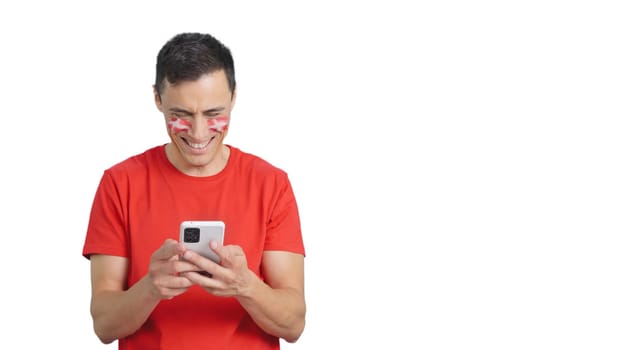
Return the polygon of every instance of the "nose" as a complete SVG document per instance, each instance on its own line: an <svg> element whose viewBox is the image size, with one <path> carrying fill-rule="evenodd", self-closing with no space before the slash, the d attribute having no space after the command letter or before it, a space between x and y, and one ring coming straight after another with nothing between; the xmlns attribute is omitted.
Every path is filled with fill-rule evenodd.
<svg viewBox="0 0 622 350"><path fill-rule="evenodd" d="M192 124L192 128L188 132L188 134L197 141L205 141L208 137L210 129L206 118L203 117L193 118Z"/></svg>

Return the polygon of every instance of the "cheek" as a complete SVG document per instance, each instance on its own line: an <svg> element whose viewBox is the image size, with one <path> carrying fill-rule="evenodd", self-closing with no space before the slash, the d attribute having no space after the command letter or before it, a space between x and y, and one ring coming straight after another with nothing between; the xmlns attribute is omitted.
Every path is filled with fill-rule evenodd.
<svg viewBox="0 0 622 350"><path fill-rule="evenodd" d="M192 125L190 121L181 119L176 117L171 117L167 122L167 126L171 132L176 133L182 132L190 130Z"/></svg>
<svg viewBox="0 0 622 350"><path fill-rule="evenodd" d="M208 126L211 132L212 131L219 132L223 132L227 130L228 128L229 122L229 118L228 116L224 116L222 117L217 117L208 119Z"/></svg>

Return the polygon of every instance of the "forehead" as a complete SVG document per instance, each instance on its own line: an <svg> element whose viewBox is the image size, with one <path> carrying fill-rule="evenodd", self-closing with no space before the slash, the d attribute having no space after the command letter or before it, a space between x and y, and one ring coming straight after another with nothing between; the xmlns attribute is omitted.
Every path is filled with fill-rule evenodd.
<svg viewBox="0 0 622 350"><path fill-rule="evenodd" d="M207 74L205 74L195 80L182 81L172 84L165 79L162 85L162 100L175 100L179 102L186 100L192 101L205 100L211 100L215 102L221 102L225 100L230 100L232 96L224 70L220 70Z"/></svg>

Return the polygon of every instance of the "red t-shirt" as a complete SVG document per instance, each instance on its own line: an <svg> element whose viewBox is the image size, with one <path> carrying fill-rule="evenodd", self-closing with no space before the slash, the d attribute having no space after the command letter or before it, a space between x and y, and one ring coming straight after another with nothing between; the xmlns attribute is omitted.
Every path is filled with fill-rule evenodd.
<svg viewBox="0 0 622 350"><path fill-rule="evenodd" d="M104 172L94 199L82 254L87 258L92 254L103 254L129 258L128 288L147 274L151 254L168 238L179 240L180 223L185 220L222 220L226 224L224 243L238 245L244 250L249 268L263 279L260 268L263 251L278 250L305 254L297 205L287 174L260 158L230 146L230 157L224 169L218 174L207 177L192 177L179 172L166 158L164 146L160 145L113 166ZM141 328L132 335L119 340L119 349L279 349L279 339L262 331L233 297L225 298L211 295L197 286L193 286L185 293L170 300L161 301Z"/></svg>

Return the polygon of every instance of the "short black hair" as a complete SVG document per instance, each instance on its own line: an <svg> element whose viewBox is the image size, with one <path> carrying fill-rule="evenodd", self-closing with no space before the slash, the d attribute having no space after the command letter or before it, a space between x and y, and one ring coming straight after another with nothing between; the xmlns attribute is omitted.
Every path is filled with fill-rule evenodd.
<svg viewBox="0 0 622 350"><path fill-rule="evenodd" d="M205 74L209 74L222 69L225 72L230 90L233 94L236 86L234 64L233 58L230 49L210 34L196 33L181 33L176 35L165 43L158 53L156 67L156 76L155 87L159 96L162 93L163 83L165 79L172 85L180 82L189 81L195 81Z"/></svg>

